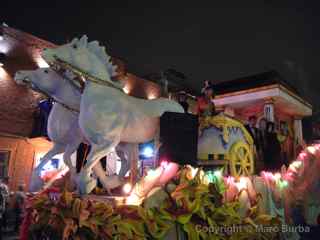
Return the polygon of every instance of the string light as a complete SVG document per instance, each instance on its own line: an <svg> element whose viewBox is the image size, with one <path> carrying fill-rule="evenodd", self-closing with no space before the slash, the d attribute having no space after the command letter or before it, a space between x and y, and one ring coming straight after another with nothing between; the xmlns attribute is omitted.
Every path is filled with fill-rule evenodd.
<svg viewBox="0 0 320 240"><path fill-rule="evenodd" d="M215 171L214 171L213 175L217 178L219 178L219 180L222 176L222 171L221 170L217 170Z"/></svg>
<svg viewBox="0 0 320 240"><path fill-rule="evenodd" d="M281 178L281 174L279 173L275 173L274 175L274 179L277 181L279 181Z"/></svg>
<svg viewBox="0 0 320 240"><path fill-rule="evenodd" d="M281 181L279 184L281 190L282 189L288 187L289 184L288 181L284 180L285 181Z"/></svg>
<svg viewBox="0 0 320 240"><path fill-rule="evenodd" d="M311 153L311 154L315 154L317 150L314 146L308 146L307 149L307 151Z"/></svg>
<svg viewBox="0 0 320 240"><path fill-rule="evenodd" d="M167 168L169 164L168 161L165 160L161 162L160 166L164 168L165 170Z"/></svg>
<svg viewBox="0 0 320 240"><path fill-rule="evenodd" d="M123 187L123 191L125 194L129 194L130 193L132 189L132 185L130 183L126 183Z"/></svg>
<svg viewBox="0 0 320 240"><path fill-rule="evenodd" d="M192 179L195 177L198 171L198 168L196 168L190 167L191 171Z"/></svg>
<svg viewBox="0 0 320 240"><path fill-rule="evenodd" d="M240 177L240 180L237 182L235 182L236 187L237 187L239 192L245 189L247 189L247 182L245 178L244 177Z"/></svg>
<svg viewBox="0 0 320 240"><path fill-rule="evenodd" d="M297 161L292 162L289 167L289 169L293 171L297 171L297 169L301 167L302 163L302 162L297 160Z"/></svg>

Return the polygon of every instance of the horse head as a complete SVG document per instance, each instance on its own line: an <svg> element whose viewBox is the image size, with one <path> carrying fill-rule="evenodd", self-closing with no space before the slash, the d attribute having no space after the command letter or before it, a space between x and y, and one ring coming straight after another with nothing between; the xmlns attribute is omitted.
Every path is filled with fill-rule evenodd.
<svg viewBox="0 0 320 240"><path fill-rule="evenodd" d="M111 63L111 58L106 52L105 47L100 46L98 41L88 42L88 38L84 34L80 39L76 38L69 43L63 45L53 49L44 49L42 53L42 57L51 65L57 65L64 68L72 71L78 75L85 77L87 79L93 78L113 84L122 87L120 83L112 81L112 77L116 75L116 66Z"/></svg>
<svg viewBox="0 0 320 240"><path fill-rule="evenodd" d="M56 72L49 68L40 68L36 70L24 71L18 71L15 75L14 80L15 80L17 84L27 86L38 92L42 92L46 95L51 96L56 94L62 83L62 82L58 80L61 78Z"/></svg>
<svg viewBox="0 0 320 240"><path fill-rule="evenodd" d="M59 73L56 69L48 68L40 68L36 70L26 71L19 71L16 73L14 78L17 84L27 86L36 91L42 93L47 96L54 99L59 102L73 107L78 109L80 104L80 97L81 99L80 89L75 85L71 79L75 76L71 72L67 72Z"/></svg>

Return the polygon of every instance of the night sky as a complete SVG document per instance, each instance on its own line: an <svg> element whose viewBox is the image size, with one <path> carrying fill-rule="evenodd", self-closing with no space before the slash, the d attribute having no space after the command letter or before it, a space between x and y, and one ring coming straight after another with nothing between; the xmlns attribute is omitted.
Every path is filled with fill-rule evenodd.
<svg viewBox="0 0 320 240"><path fill-rule="evenodd" d="M173 68L185 74L188 82L195 88L200 88L203 80L208 79L214 82L233 79L273 69L277 70L315 103L319 102L320 78L320 27L320 5L319 1L306 0L224 1L117 1L88 1L84 4L74 1L66 1L50 2L50 7L33 4L29 1L11 1L10 5L1 1L0 21L5 22L10 26L30 33L57 44L65 43L69 39L86 33L91 40L98 40L104 44L112 55L124 59L128 64L129 70L141 76L169 68Z"/></svg>

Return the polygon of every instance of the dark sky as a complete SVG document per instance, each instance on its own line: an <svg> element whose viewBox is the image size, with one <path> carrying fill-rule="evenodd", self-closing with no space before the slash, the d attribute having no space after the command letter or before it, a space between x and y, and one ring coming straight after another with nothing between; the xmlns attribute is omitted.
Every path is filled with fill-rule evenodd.
<svg viewBox="0 0 320 240"><path fill-rule="evenodd" d="M129 65L130 70L142 76L148 73L155 72L169 68L174 68L183 73L188 77L187 81L192 85L199 88L204 79L209 79L217 82L249 75L272 69L277 69L291 82L297 86L304 95L311 97L314 102L320 102L316 94L320 89L320 44L320 13L320 1L306 0L299 0L205 1L182 1L178 0L164 1L85 1L85 5L76 1L50 1L50 7L40 5L31 1L11 1L10 5L1 1L0 20L12 27L17 28L58 44L63 43L68 39L84 34L88 35L89 39L102 41L112 55L125 59Z"/></svg>

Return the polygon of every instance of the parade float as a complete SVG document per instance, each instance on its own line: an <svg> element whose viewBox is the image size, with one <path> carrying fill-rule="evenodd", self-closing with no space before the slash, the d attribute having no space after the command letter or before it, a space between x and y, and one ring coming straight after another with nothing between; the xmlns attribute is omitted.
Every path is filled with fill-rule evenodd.
<svg viewBox="0 0 320 240"><path fill-rule="evenodd" d="M282 169L277 173L263 173L259 176L251 176L255 170L252 153L253 140L240 122L222 114L201 121L198 145L198 158L202 162L219 155L228 162L232 176L224 176L223 170L207 171L189 166L180 166L174 162L163 162L155 169L151 169L139 181L124 185L125 194L121 196L101 196L92 194L97 185L98 177L107 192L123 183L116 176L106 176L100 166L99 159L116 150L121 141L129 144L129 152L136 152L137 144L157 137L160 116L166 112L182 113L184 109L176 103L167 99L143 100L128 96L122 90L123 84L112 79L115 69L104 49L96 41L88 42L85 36L57 48L44 50L43 57L49 64L50 68L40 69L30 73L18 72L15 79L20 84L26 85L53 98L64 113L55 114L61 127L65 125L59 119L67 120L65 127L72 123L72 128L62 130L70 137L65 139L59 152L64 152L63 159L69 169L69 173L55 182L52 187L39 192L29 199L22 231L22 239L37 239L45 237L51 239L276 239L280 236L289 239L298 239L299 235L295 229L297 223L292 210L304 207L299 213L308 220L308 225L316 225L315 215L319 213L319 180L316 173L319 168L319 146L313 146L306 149L288 169ZM92 150L88 156L86 165L81 170L80 174L76 174L69 155L83 139L91 144ZM55 150L42 159L47 161L56 154ZM306 194L312 192L312 197L306 198ZM133 157L124 161L133 161ZM75 137L78 130L81 134ZM61 130L54 129L58 134ZM290 229L285 232L284 227ZM313 176L308 179L304 176ZM302 228L306 233L308 229Z"/></svg>

